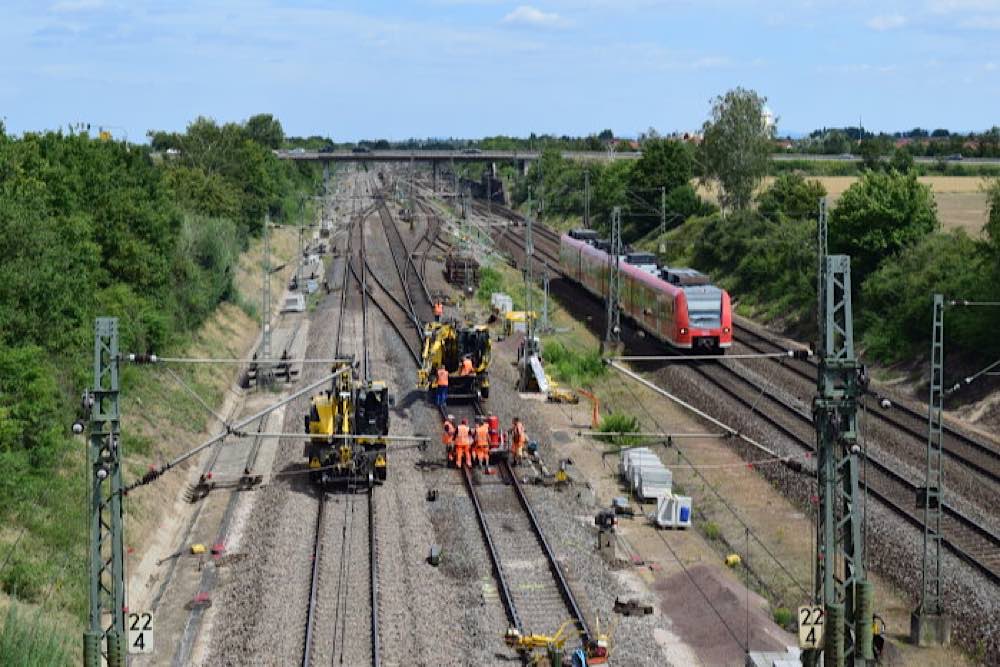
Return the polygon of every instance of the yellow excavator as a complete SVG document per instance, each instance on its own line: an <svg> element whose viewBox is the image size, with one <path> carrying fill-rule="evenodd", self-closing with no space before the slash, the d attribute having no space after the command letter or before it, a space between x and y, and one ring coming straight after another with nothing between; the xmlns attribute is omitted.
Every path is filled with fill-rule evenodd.
<svg viewBox="0 0 1000 667"><path fill-rule="evenodd" d="M428 322L424 327L424 341L422 351L422 366L418 371L417 388L428 390L431 399L437 384L437 369L443 366L449 373L449 399L487 399L489 395L489 377L488 372L491 359L491 343L488 328L484 325L461 327L451 322ZM474 371L468 375L460 375L460 368L464 357L470 357Z"/></svg>
<svg viewBox="0 0 1000 667"><path fill-rule="evenodd" d="M386 437L389 432L389 410L394 402L384 382L359 380L351 360L345 360L332 367L337 374L330 389L312 397L309 413L305 417L305 430L308 435L305 445L305 452L312 479L322 486L352 486L381 484L387 477Z"/></svg>

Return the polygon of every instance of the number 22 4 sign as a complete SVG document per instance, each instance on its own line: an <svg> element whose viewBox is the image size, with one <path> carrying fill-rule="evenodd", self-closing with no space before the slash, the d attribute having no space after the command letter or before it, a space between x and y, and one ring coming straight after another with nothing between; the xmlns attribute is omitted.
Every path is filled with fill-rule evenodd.
<svg viewBox="0 0 1000 667"><path fill-rule="evenodd" d="M146 654L153 653L154 642L153 641L153 630L152 615L149 613L130 613L128 616L128 653L133 654Z"/></svg>
<svg viewBox="0 0 1000 667"><path fill-rule="evenodd" d="M824 618L825 614L823 606L802 606L798 608L798 627L799 647L803 649L813 649L821 647L823 642Z"/></svg>

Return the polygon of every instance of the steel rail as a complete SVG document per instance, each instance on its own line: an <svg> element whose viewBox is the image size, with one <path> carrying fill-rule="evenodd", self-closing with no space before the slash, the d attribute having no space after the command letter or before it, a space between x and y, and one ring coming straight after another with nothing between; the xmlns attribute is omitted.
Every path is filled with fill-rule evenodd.
<svg viewBox="0 0 1000 667"><path fill-rule="evenodd" d="M412 287L408 279L411 275L409 270L412 266L413 271L412 276L423 295L422 302L429 306L432 302L432 297L423 279L417 270L412 258L412 251L408 249L395 219L389 211L384 199L380 196L380 216L387 239L391 250L394 244L390 236L390 228L403 257L404 266L400 274L401 282L407 292L408 300L414 309L414 314L419 320L419 315L416 311L416 303L413 302ZM399 266L394 252L393 259L398 271Z"/></svg>
<svg viewBox="0 0 1000 667"><path fill-rule="evenodd" d="M368 519L369 539L370 594L370 601L371 609L370 614L372 663L373 667L380 667L380 654L379 603L379 586L377 541L375 525L375 509L374 488L368 488L368 501L369 515Z"/></svg>
<svg viewBox="0 0 1000 667"><path fill-rule="evenodd" d="M589 644L592 636L589 626L552 549L543 532L520 483L510 466L508 461L504 460L501 465L511 479L518 498L531 523L536 537L540 542L545 553L551 572L558 582L558 586L564 601L572 612L584 644Z"/></svg>
<svg viewBox="0 0 1000 667"><path fill-rule="evenodd" d="M325 510L325 503L326 493L321 491L319 496L317 516L315 525L313 547L313 559L310 580L310 589L303 650L302 667L311 667L314 626L318 594L319 575L322 547L323 525L323 518Z"/></svg>
<svg viewBox="0 0 1000 667"><path fill-rule="evenodd" d="M762 411L749 400L739 395L732 385L714 377L703 368L696 368L696 372L726 394L755 413L781 432L798 446L814 454L814 445L777 420L772 414ZM966 530L989 542L994 550L1000 553L1000 538L989 529L946 503L942 503L943 510L953 521ZM770 393L726 366L717 366L725 369L728 375L780 406L810 428L815 428L811 416L805 415L786 401ZM1000 583L1000 572L979 560L955 540L953 532L951 537L946 534L941 539L955 555L969 563L995 583ZM902 489L907 497L915 498L918 486L870 455L866 460L877 472ZM897 500L891 498L888 491L880 489L877 482L873 485L869 479L868 488L869 493L879 499L907 521L922 528L922 520L914 516Z"/></svg>
<svg viewBox="0 0 1000 667"><path fill-rule="evenodd" d="M959 444L981 453L1000 466L1000 451L993 448L945 424L944 429L947 436L944 443L944 452L959 465L965 466L977 472L993 482L1000 483L1000 473L995 469L991 469L982 463L973 460L956 449L955 444L948 442L948 438L956 440ZM879 420L919 441L922 451L927 431L919 430L895 417L892 411L903 412L907 417L926 423L926 416L903 403L893 401L893 406L888 413L873 408L867 412ZM747 341L745 335L735 340L741 344L756 351L762 351L765 346L780 348L781 344L734 322L734 332L742 331L764 343L763 345ZM816 363L800 359L796 364L778 363L797 376L814 382L816 378ZM876 396L870 389L865 392L866 396ZM803 363L811 366L810 370L802 369Z"/></svg>

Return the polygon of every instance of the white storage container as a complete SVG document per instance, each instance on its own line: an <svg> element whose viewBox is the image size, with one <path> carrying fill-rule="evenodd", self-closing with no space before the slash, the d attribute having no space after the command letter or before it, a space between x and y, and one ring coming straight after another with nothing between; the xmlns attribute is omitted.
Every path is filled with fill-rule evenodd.
<svg viewBox="0 0 1000 667"><path fill-rule="evenodd" d="M668 494L658 500L656 513L654 519L656 525L662 528L687 528L691 526L693 509L690 497Z"/></svg>
<svg viewBox="0 0 1000 667"><path fill-rule="evenodd" d="M659 499L671 494L672 488L672 472L668 469L664 467L657 468L653 467L648 467L640 470L639 483L636 493L639 498L646 499Z"/></svg>

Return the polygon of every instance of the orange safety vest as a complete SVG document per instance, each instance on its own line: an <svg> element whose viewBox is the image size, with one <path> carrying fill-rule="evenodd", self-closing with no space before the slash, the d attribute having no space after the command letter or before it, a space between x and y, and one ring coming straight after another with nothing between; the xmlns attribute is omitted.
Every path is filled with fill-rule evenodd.
<svg viewBox="0 0 1000 667"><path fill-rule="evenodd" d="M470 429L468 425L462 424L457 427L456 445L460 447L468 447L470 444Z"/></svg>
<svg viewBox="0 0 1000 667"><path fill-rule="evenodd" d="M465 358L467 359L463 359L461 369L460 375L472 375L474 372L474 368L471 359Z"/></svg>
<svg viewBox="0 0 1000 667"><path fill-rule="evenodd" d="M444 430L442 436L442 444L447 445L451 445L454 443L455 427L452 421L446 420L443 426Z"/></svg>
<svg viewBox="0 0 1000 667"><path fill-rule="evenodd" d="M487 424L484 423L476 428L475 435L475 447L487 448L489 445L489 432Z"/></svg>
<svg viewBox="0 0 1000 667"><path fill-rule="evenodd" d="M434 315L439 317L443 315L444 310L443 309L443 304L440 302L436 302L434 305Z"/></svg>
<svg viewBox="0 0 1000 667"><path fill-rule="evenodd" d="M442 366L437 369L437 386L442 387L447 387L449 383L449 375L447 370Z"/></svg>
<svg viewBox="0 0 1000 667"><path fill-rule="evenodd" d="M514 444L517 446L522 446L525 444L526 436L524 427L522 423L517 423L514 428Z"/></svg>

